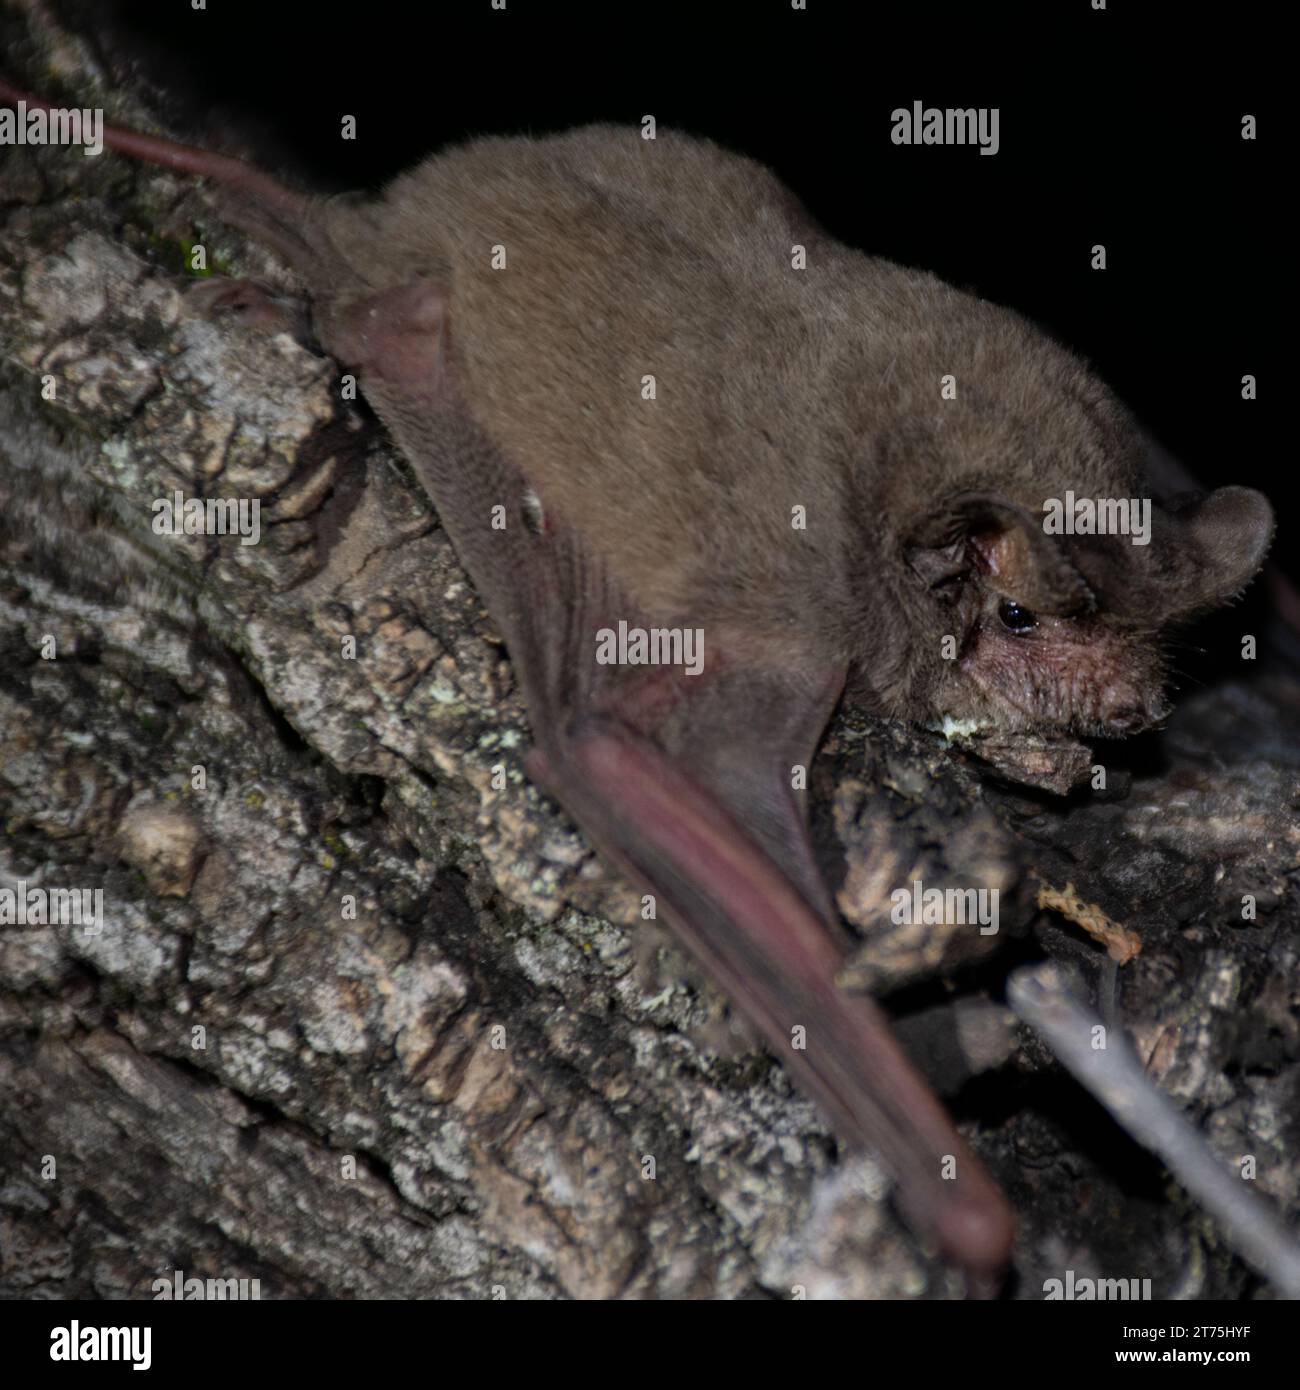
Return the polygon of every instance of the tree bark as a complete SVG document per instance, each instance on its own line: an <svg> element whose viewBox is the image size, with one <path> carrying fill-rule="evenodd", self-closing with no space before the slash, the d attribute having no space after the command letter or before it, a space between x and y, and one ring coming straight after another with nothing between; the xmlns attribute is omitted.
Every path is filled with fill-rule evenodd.
<svg viewBox="0 0 1300 1390"><path fill-rule="evenodd" d="M748 1039L570 824L521 774L528 724L502 647L412 474L362 407L342 400L338 368L303 341L196 310L182 265L198 243L219 268L285 283L275 260L232 234L194 181L74 149L5 149L0 208L0 885L103 889L104 927L0 927L0 1292L6 1297L144 1297L171 1275L259 1279L262 1297L844 1297L957 1295L960 1285L900 1226L871 1157L842 1152L778 1065ZM1048 953L1076 960L1105 987L1106 950L1037 899L1043 884L1093 905L1140 940L1142 952L1120 969L1122 1013L1152 1074L1201 1124L1225 1162L1254 1154L1260 1187L1294 1220L1300 1173L1288 1142L1300 1080L1295 722L1300 686L1286 665L1228 661L1259 611L1240 608L1206 640L1216 672L1161 735L1105 752L1110 794L1061 797L994 786L938 736L843 711L812 769L815 840L863 948L849 975L883 995L1022 1214L1014 1291L1031 1299L1059 1272L1151 1276L1159 1296L1245 1297L1258 1283L1151 1161L993 1003L1009 964ZM82 42L23 7L0 20L17 80L56 69L66 90L131 125L149 114L99 81ZM993 939L946 927L913 934L889 923L888 892L915 880L999 889L1003 930ZM262 541L153 533L154 506L174 496L258 498ZM988 1027L983 1052L953 1027L975 1015Z"/></svg>

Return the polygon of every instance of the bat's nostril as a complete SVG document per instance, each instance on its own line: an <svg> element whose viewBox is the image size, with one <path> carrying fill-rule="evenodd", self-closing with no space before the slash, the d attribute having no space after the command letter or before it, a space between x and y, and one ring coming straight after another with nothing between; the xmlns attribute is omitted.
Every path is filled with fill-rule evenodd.
<svg viewBox="0 0 1300 1390"><path fill-rule="evenodd" d="M1133 701L1122 705L1115 705L1105 721L1113 728L1127 734L1135 734L1144 728L1149 728L1160 721L1162 712L1158 702Z"/></svg>
<svg viewBox="0 0 1300 1390"><path fill-rule="evenodd" d="M1111 710L1106 722L1114 728L1127 732L1136 731L1151 722L1151 714L1144 706L1137 704L1127 704Z"/></svg>

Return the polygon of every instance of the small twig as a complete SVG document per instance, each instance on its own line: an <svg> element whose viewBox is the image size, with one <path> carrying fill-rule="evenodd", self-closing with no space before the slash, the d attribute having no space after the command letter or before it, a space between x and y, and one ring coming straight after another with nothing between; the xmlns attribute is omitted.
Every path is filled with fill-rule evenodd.
<svg viewBox="0 0 1300 1390"><path fill-rule="evenodd" d="M1105 947L1110 957L1120 964L1126 964L1138 955L1142 948L1141 939L1132 931L1107 916L1098 905L1082 902L1072 882L1067 883L1064 889L1057 889L1040 878L1040 885L1037 896L1037 906L1041 909L1056 911L1077 925Z"/></svg>
<svg viewBox="0 0 1300 1390"><path fill-rule="evenodd" d="M1107 1029L1105 1048L1095 1048L1093 1038L1102 1020L1071 996L1062 971L1053 964L1023 968L1010 977L1007 999L1018 1016L1039 1031L1060 1061L1137 1141L1159 1157L1182 1184L1220 1223L1234 1249L1290 1298L1300 1298L1300 1246L1273 1210L1222 1165L1197 1130L1147 1076L1125 1036L1118 1029Z"/></svg>

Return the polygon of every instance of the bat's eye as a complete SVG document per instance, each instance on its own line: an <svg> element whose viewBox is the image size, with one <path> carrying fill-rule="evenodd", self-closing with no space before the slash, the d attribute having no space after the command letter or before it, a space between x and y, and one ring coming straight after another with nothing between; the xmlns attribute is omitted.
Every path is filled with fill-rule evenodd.
<svg viewBox="0 0 1300 1390"><path fill-rule="evenodd" d="M1012 601L1004 601L999 606L998 615L1003 625L1010 631L1017 633L1022 633L1031 630L1037 626L1037 620L1032 613Z"/></svg>

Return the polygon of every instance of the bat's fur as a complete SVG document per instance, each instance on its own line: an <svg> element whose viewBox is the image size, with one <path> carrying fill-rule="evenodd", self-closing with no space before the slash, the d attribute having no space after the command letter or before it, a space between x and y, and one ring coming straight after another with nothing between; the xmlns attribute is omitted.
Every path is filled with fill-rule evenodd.
<svg viewBox="0 0 1300 1390"><path fill-rule="evenodd" d="M543 140L488 138L430 159L369 205L326 204L324 235L351 275L374 290L397 290L417 273L442 281L459 363L458 386L469 414L533 485L544 507L582 535L656 623L697 626L796 662L811 652L854 667L856 691L880 712L924 722L947 715L1017 729L1123 734L1162 716L1158 630L1173 617L1231 596L1258 570L1272 530L1271 511L1257 494L1226 491L1207 539L1165 513L1149 547L1120 535L1055 542L1058 563L1077 576L1076 601L1050 617L1036 601L1045 546L989 564L1002 546L966 547L955 568L968 574L933 589L904 558L915 533L942 520L951 499L969 491L1001 499L1000 514L969 517L960 539L1041 525L1044 499L1147 497L1141 437L1124 408L1083 363L1017 314L957 291L931 275L872 258L828 239L767 169L700 139L598 126ZM1038 628L1013 635L997 618L1004 597L1032 610ZM955 378L956 399L941 398L941 378ZM795 246L806 247L806 269L791 268ZM644 375L655 377L655 400L642 399ZM506 268L493 268L493 247L505 248ZM794 508L803 507L807 529L793 527ZM959 659L940 645L952 633Z"/></svg>

